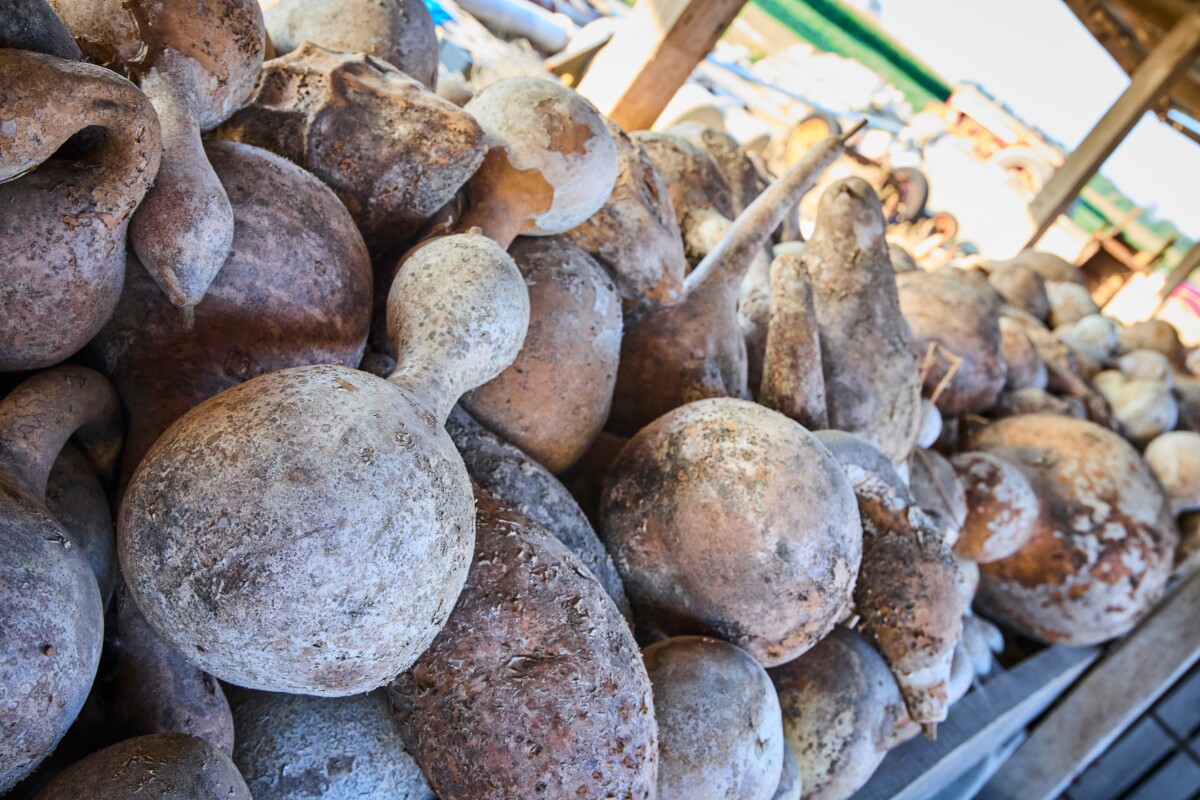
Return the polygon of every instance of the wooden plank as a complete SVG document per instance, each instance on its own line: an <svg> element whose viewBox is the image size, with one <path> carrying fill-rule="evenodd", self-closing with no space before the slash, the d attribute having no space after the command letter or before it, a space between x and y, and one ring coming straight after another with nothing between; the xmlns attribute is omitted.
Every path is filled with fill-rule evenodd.
<svg viewBox="0 0 1200 800"><path fill-rule="evenodd" d="M597 54L577 90L628 132L650 127L699 62L706 56L747 0L639 0L610 42Z"/></svg>
<svg viewBox="0 0 1200 800"><path fill-rule="evenodd" d="M1191 800L1200 784L1200 766L1185 751L1178 751L1131 793L1127 796L1127 800ZM1196 736L1189 745L1193 750L1200 745L1200 736Z"/></svg>
<svg viewBox="0 0 1200 800"><path fill-rule="evenodd" d="M1085 185L1156 100L1189 69L1200 46L1200 7L1180 20L1133 73L1129 86L1046 184L1029 207L1036 226L1028 244L1032 246L1067 208Z"/></svg>
<svg viewBox="0 0 1200 800"><path fill-rule="evenodd" d="M853 800L927 800L949 785L1026 727L1058 698L1099 655L1099 648L1050 647L1037 653L975 688L950 710L948 719L938 725L938 740L931 742L918 737L890 751L873 777L855 796Z"/></svg>
<svg viewBox="0 0 1200 800"><path fill-rule="evenodd" d="M1071 785L1068 794L1080 800L1117 800L1147 775L1157 763L1172 752L1175 744L1168 734L1151 718L1144 716L1092 765L1087 768Z"/></svg>
<svg viewBox="0 0 1200 800"><path fill-rule="evenodd" d="M1200 607L1200 571L1187 577L1138 627L1121 641L1041 722L1026 741L978 795L981 800L1050 800L1064 791L1073 778L1091 763L1200 658L1200 625L1194 624L1195 610Z"/></svg>

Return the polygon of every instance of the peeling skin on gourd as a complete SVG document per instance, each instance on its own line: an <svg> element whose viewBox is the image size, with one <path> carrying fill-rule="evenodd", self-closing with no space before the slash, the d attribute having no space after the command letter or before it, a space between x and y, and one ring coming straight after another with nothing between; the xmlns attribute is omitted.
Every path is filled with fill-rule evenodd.
<svg viewBox="0 0 1200 800"><path fill-rule="evenodd" d="M955 545L955 554L984 564L1013 554L1028 540L1039 513L1039 500L1022 473L1013 464L988 453L965 452L957 454L951 459L966 492L967 514L961 537Z"/></svg>
<svg viewBox="0 0 1200 800"><path fill-rule="evenodd" d="M520 353L502 374L464 396L461 403L488 428L515 444L552 472L560 473L581 458L601 431L609 415L619 359L622 328L622 314L616 289L601 267L567 237L519 238L509 250L529 288L531 312L530 326Z"/></svg>
<svg viewBox="0 0 1200 800"><path fill-rule="evenodd" d="M194 798L210 798L222 800L251 800L251 796L242 777L229 757L202 739L177 733L162 733L128 739L96 752L77 762L54 778L37 796L39 800L77 800L83 796L92 800L123 800L140 796L164 800L182 800Z"/></svg>
<svg viewBox="0 0 1200 800"><path fill-rule="evenodd" d="M24 51L4 50L0 52L0 371L32 369L55 364L85 346L111 314L121 292L124 275L124 243L131 215L157 175L161 153L158 121L150 104L132 84L104 69ZM55 150L79 130L95 124L107 131L102 143L80 162L51 158Z"/></svg>
<svg viewBox="0 0 1200 800"><path fill-rule="evenodd" d="M267 62L248 103L219 128L217 136L267 148L317 175L339 195L375 252L410 236L417 226L451 200L484 159L483 133L473 118L384 61L364 54L337 53L305 41L289 54Z"/></svg>
<svg viewBox="0 0 1200 800"><path fill-rule="evenodd" d="M609 472L601 509L601 534L622 576L639 624L655 627L670 635L709 634L741 646L766 665L782 663L805 651L826 634L849 604L861 558L861 527L852 490L839 466L813 436L785 416L747 401L724 398L699 401L679 408L646 427L626 445Z"/></svg>
<svg viewBox="0 0 1200 800"><path fill-rule="evenodd" d="M785 739L797 759L805 798L848 798L870 778L908 720L896 682L883 659L862 636L839 626L801 658L770 670L782 711Z"/></svg>
<svg viewBox="0 0 1200 800"><path fill-rule="evenodd" d="M494 83L479 94L463 108L480 122L488 150L484 162L471 181L471 193L476 200L497 194L529 196L517 233L546 236L571 229L599 210L611 192L617 173L616 147L599 114L582 97L547 80L534 78L511 78Z"/></svg>
<svg viewBox="0 0 1200 800"><path fill-rule="evenodd" d="M388 688L405 742L438 796L463 800L509 797L619 797L634 800L654 797L658 752L658 736L651 685L630 630L599 583L573 554L537 525L480 494L476 547L467 582L444 629L417 662Z"/></svg>
<svg viewBox="0 0 1200 800"><path fill-rule="evenodd" d="M991 424L971 439L970 448L998 455L1020 468L1039 497L1040 511L1032 538L1013 556L981 566L982 582L976 603L992 618L1042 642L1081 645L1099 643L1128 631L1150 608L1163 591L1171 566L1176 537L1163 491L1138 453L1118 435L1085 421L1047 415L1028 415Z"/></svg>
<svg viewBox="0 0 1200 800"><path fill-rule="evenodd" d="M283 56L302 46L307 41L343 53L365 53L387 62L432 90L437 84L438 60L438 44L435 25L423 0L389 0L367 3L352 0L282 0L264 11L265 24L278 55Z"/></svg>

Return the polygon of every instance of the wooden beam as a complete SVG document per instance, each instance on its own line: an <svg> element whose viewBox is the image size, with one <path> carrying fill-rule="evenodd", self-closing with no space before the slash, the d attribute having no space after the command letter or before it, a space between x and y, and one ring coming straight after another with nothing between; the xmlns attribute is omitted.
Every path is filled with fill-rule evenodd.
<svg viewBox="0 0 1200 800"><path fill-rule="evenodd" d="M596 56L578 88L579 92L627 131L642 130L650 127L699 62L704 59L747 0L639 0L610 41Z"/></svg>
<svg viewBox="0 0 1200 800"><path fill-rule="evenodd" d="M1161 310L1170 296L1189 276L1195 270L1200 267L1200 242L1196 242L1185 254L1178 265L1169 273L1159 293L1160 300L1157 311Z"/></svg>
<svg viewBox="0 0 1200 800"><path fill-rule="evenodd" d="M977 796L981 800L1050 800L1059 796L1071 781L1200 659L1200 625L1195 624L1195 612L1200 605L1200 572L1194 572L1172 591L1152 614L1102 659L1045 718Z"/></svg>
<svg viewBox="0 0 1200 800"><path fill-rule="evenodd" d="M1200 44L1200 9L1196 9L1181 19L1133 73L1129 86L1066 161L1054 174L1031 204L1030 208L1035 224L1035 230L1028 243L1031 247L1068 207L1083 187L1152 105L1191 67Z"/></svg>

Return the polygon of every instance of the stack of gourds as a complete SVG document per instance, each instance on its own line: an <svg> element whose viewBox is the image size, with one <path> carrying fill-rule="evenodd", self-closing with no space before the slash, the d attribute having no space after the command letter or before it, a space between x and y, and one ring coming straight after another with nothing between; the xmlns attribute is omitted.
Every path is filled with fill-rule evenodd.
<svg viewBox="0 0 1200 800"><path fill-rule="evenodd" d="M728 135L695 127L626 133L552 78L507 78L472 92L459 82L438 94L438 43L426 6L416 0L283 0L263 15L255 0L23 0L0 23L0 717L0 790L15 797L308 798L834 798L851 796L895 743L935 728L1002 646L998 629L1041 642L1098 643L1128 631L1161 595L1172 570L1178 523L1200 537L1200 385L1174 332L1157 322L1122 330L1097 313L1072 266L1034 252L984 270L894 271L879 200L863 180L838 181L820 197L818 225L808 242L781 241L781 224L854 134L824 140L772 181Z"/></svg>

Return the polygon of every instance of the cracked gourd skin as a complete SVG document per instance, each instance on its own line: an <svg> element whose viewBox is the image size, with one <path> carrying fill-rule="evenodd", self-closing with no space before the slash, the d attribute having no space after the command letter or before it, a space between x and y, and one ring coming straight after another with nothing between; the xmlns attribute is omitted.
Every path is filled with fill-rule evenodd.
<svg viewBox="0 0 1200 800"><path fill-rule="evenodd" d="M688 267L678 224L667 185L641 146L609 119L604 120L616 146L619 167L613 190L601 209L565 234L604 266L613 278L626 309L631 310L641 306L673 305L682 299L684 275Z"/></svg>
<svg viewBox="0 0 1200 800"><path fill-rule="evenodd" d="M304 41L290 53L267 62L248 102L216 131L219 137L265 148L312 172L335 191L355 220L374 253L404 241L451 199L481 164L484 156L483 132L473 118L384 61L359 53L340 53Z"/></svg>
<svg viewBox="0 0 1200 800"><path fill-rule="evenodd" d="M363 53L385 61L431 90L437 87L438 59L438 42L432 16L422 0L281 0L264 11L265 25L278 55L284 56L310 42L325 48L346 53Z"/></svg>
<svg viewBox="0 0 1200 800"><path fill-rule="evenodd" d="M83 347L109 318L120 294L125 274L124 242L131 215L149 188L159 167L159 126L152 107L134 85L102 68L19 50L0 50L0 119L9 131L0 141L0 371L28 370L55 364ZM53 157L56 150L77 132L91 125L103 127L107 133L101 144L77 162Z"/></svg>
<svg viewBox="0 0 1200 800"><path fill-rule="evenodd" d="M127 482L146 451L171 423L203 401L250 378L278 369L318 363L358 364L370 323L371 275L367 250L347 211L328 188L310 174L279 157L259 148L228 142L208 142L207 154L233 205L235 225L235 249L189 321L168 301L136 260L131 260L125 291L113 315L92 345L120 390L131 421L123 468L123 482Z"/></svg>
<svg viewBox="0 0 1200 800"><path fill-rule="evenodd" d="M711 397L749 397L747 351L737 312L740 285L744 276L782 218L845 147L845 137L830 137L808 152L787 174L766 189L725 232L685 280L683 302L663 308L643 307L627 315L608 430L629 437L660 416L688 402ZM695 150L680 137L670 137ZM676 204L676 214L686 213ZM670 174L664 174L670 187Z"/></svg>
<svg viewBox="0 0 1200 800"><path fill-rule="evenodd" d="M992 423L970 439L968 449L993 454L1015 465L1027 478L1039 500L1039 511L1032 536L1012 556L981 565L981 583L975 602L985 616L1038 641L1076 646L1100 643L1129 631L1159 599L1170 574L1177 537L1167 499L1150 469L1133 447L1119 436L1091 422L1053 415L1025 415Z"/></svg>
<svg viewBox="0 0 1200 800"><path fill-rule="evenodd" d="M862 554L862 529L853 491L837 462L813 435L785 416L747 401L717 397L688 404L661 417L628 441L609 471L601 504L599 531L620 573L640 627L669 635L700 634L724 639L745 649L763 665L783 664L818 642L848 610Z"/></svg>
<svg viewBox="0 0 1200 800"><path fill-rule="evenodd" d="M219 180L205 158L200 136L230 116L249 96L264 60L265 36L261 12L256 0L210 0L201 3L188 0L50 0L89 60L127 75L146 93L162 125L162 163L156 182L132 220L129 239L134 250L174 305L188 307L197 304L230 253L234 232L233 210Z"/></svg>
<svg viewBox="0 0 1200 800"><path fill-rule="evenodd" d="M499 373L519 351L529 316L528 296L519 271L504 251L484 237L464 233L423 244L402 266L389 297L389 329L401 357L389 380L340 366L297 367L263 375L219 394L182 417L155 443L132 478L120 513L119 548L122 567L132 595L155 630L200 667L226 681L251 688L326 696L348 695L376 688L410 665L440 631L465 580L474 534L474 507L467 471L442 424L461 393Z"/></svg>
<svg viewBox="0 0 1200 800"><path fill-rule="evenodd" d="M325 698L237 690L233 697L237 742L233 758L256 800L354 800L372 798L383 800L437 800L413 758L405 751L399 725L393 717L386 694L382 690L347 698Z"/></svg>
<svg viewBox="0 0 1200 800"><path fill-rule="evenodd" d="M748 653L726 642L706 637L690 636L663 640L650 645L641 653L653 687L660 742L657 800L771 800L781 779L785 747L779 701L768 674Z"/></svg>
<svg viewBox="0 0 1200 800"><path fill-rule="evenodd" d="M81 367L59 367L33 375L0 401L0 541L5 549L0 564L0 676L0 792L6 791L27 775L52 751L79 713L90 690L98 664L104 628L100 591L87 556L45 506L47 479L58 454L70 437L85 451L92 466L108 475L121 446L119 403L114 388L99 374Z"/></svg>
<svg viewBox="0 0 1200 800"><path fill-rule="evenodd" d="M415 664L390 684L389 695L406 744L439 797L461 800L521 798L615 797L642 800L654 797L658 758L658 735L651 685L631 631L597 580L565 546L536 524L480 493L477 537L469 577L446 626Z"/></svg>
<svg viewBox="0 0 1200 800"><path fill-rule="evenodd" d="M37 795L35 800L77 800L84 797L94 800L126 800L133 797L148 800L251 800L251 796L242 777L229 757L202 739L177 733L162 733L128 739L96 752L73 765L56 777Z"/></svg>
<svg viewBox="0 0 1200 800"><path fill-rule="evenodd" d="M530 294L531 318L523 348L511 365L497 377L465 395L461 404L488 428L519 447L553 473L561 473L581 458L602 430L610 412L619 359L623 316L616 288L600 266L588 254L564 236L517 239L509 251L521 271Z"/></svg>

